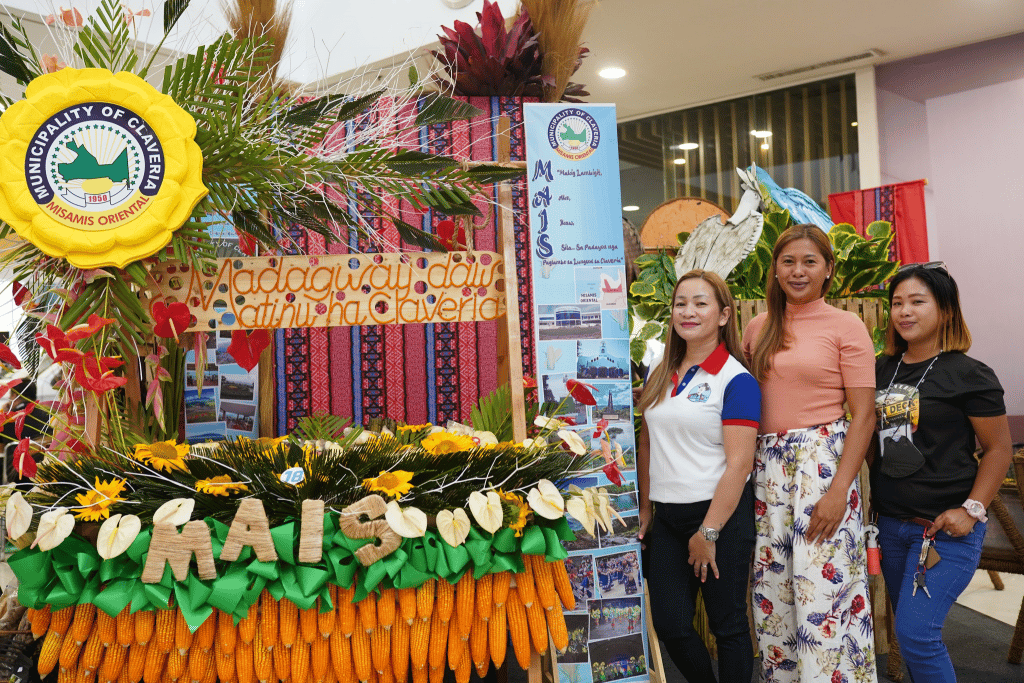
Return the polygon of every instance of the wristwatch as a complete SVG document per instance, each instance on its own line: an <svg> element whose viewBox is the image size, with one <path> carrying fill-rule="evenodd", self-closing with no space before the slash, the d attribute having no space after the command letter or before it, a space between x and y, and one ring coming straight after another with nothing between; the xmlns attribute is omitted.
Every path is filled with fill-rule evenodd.
<svg viewBox="0 0 1024 683"><path fill-rule="evenodd" d="M717 530L704 526L699 527L699 531L705 539L710 542L716 542L718 539L720 534L719 530Z"/></svg>
<svg viewBox="0 0 1024 683"><path fill-rule="evenodd" d="M966 510L970 516L981 522L987 522L986 509L984 505L979 501L971 499L967 499L962 505Z"/></svg>

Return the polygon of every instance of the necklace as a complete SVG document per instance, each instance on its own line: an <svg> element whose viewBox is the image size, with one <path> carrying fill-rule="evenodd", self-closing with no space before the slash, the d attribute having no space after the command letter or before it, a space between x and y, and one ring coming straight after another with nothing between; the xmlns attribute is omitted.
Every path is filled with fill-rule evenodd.
<svg viewBox="0 0 1024 683"><path fill-rule="evenodd" d="M902 364L905 355L905 351L899 360L895 371L884 396L882 404L887 403L890 393ZM918 393L918 397L920 397L919 388L927 375L943 351L940 349L940 353L934 357L917 383L914 388ZM882 421L882 428L887 427L887 422L885 418L885 413L883 410ZM910 420L909 411L906 418L909 423ZM920 403L920 398L917 399Z"/></svg>

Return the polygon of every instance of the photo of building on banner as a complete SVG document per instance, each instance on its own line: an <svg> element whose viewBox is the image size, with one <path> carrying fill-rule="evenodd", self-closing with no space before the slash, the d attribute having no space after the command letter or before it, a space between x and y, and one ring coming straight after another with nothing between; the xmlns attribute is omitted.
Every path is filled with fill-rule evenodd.
<svg viewBox="0 0 1024 683"><path fill-rule="evenodd" d="M564 402L561 414L574 418L578 432L590 445L596 467L615 461L622 481L612 482L601 472L566 483L581 487L603 487L618 517L605 529L600 522L589 530L572 517L568 520L577 540L563 543L570 556L566 563L576 600L575 610L565 613L570 647L556 657L559 683L593 683L648 680L649 645L647 638L638 532L639 528L626 298L615 110L614 105L525 104L524 109L531 234L538 389L542 401ZM568 395L566 382L569 378L585 383L596 404L588 406Z"/></svg>

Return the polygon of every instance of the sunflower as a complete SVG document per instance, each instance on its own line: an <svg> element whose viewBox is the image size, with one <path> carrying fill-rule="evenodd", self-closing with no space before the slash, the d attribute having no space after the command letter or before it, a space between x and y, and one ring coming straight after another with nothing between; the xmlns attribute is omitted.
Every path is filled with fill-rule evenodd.
<svg viewBox="0 0 1024 683"><path fill-rule="evenodd" d="M377 477L373 478L363 479L363 486L370 491L379 491L390 497L398 498L409 492L414 487L410 482L414 474L406 471L397 470L395 471L381 471Z"/></svg>
<svg viewBox="0 0 1024 683"><path fill-rule="evenodd" d="M238 482L233 482L229 475L221 475L206 479L198 480L195 485L196 490L202 493L218 496L227 496L233 493L249 490L245 484Z"/></svg>
<svg viewBox="0 0 1024 683"><path fill-rule="evenodd" d="M171 472L176 469L187 473L188 468L184 458L189 452L189 444L177 444L171 440L147 444L136 444L134 458L139 461L145 463L159 471Z"/></svg>
<svg viewBox="0 0 1024 683"><path fill-rule="evenodd" d="M505 492L498 489L497 493L502 502L503 508L505 511L505 519L509 528L514 530L517 537L521 536L531 514L532 514L524 499L521 495L510 492Z"/></svg>
<svg viewBox="0 0 1024 683"><path fill-rule="evenodd" d="M466 435L454 434L450 432L438 432L425 437L420 445L425 450L434 455L458 452L470 450L477 447L476 442L471 437Z"/></svg>
<svg viewBox="0 0 1024 683"><path fill-rule="evenodd" d="M398 432L414 431L418 431L427 429L433 426L433 425L429 423L414 425L401 425L396 428Z"/></svg>
<svg viewBox="0 0 1024 683"><path fill-rule="evenodd" d="M86 521L98 521L109 517L109 509L113 504L125 500L119 496L125 490L126 480L113 479L105 482L96 477L94 487L85 494L77 494L76 499L81 507L75 513L76 518Z"/></svg>

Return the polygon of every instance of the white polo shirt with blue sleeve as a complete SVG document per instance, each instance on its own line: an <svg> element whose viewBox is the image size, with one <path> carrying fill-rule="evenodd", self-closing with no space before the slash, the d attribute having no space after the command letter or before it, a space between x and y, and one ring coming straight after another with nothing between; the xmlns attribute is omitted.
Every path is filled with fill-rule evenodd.
<svg viewBox="0 0 1024 683"><path fill-rule="evenodd" d="M728 353L723 343L704 362L689 369L680 381L675 373L665 398L643 413L650 440L650 499L657 502L670 503L690 503L710 500L726 468L726 460L723 443L723 425L736 425L758 427L761 409L761 396L758 384L742 364ZM663 357L653 360L652 369L663 361Z"/></svg>

